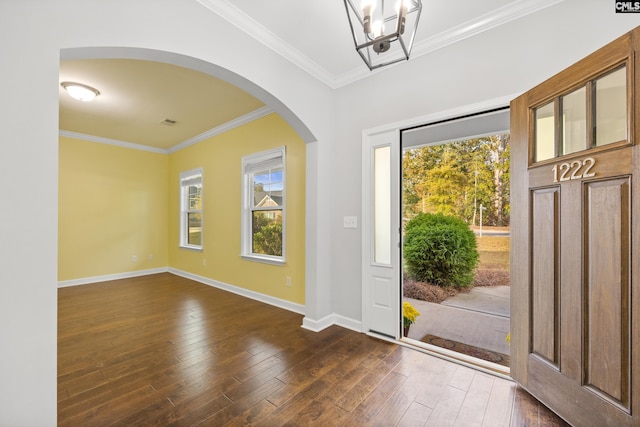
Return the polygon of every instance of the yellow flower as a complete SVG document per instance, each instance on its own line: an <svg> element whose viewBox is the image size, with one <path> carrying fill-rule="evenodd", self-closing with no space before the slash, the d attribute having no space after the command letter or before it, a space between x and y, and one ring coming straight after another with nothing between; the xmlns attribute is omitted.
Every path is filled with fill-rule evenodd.
<svg viewBox="0 0 640 427"><path fill-rule="evenodd" d="M417 317L421 315L421 313L413 307L410 303L405 301L403 304L403 323L405 327L407 327L416 321Z"/></svg>

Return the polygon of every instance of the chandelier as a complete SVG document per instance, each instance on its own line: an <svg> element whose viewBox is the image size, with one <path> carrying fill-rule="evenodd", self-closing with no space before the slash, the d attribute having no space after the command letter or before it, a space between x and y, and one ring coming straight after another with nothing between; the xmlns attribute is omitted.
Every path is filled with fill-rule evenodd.
<svg viewBox="0 0 640 427"><path fill-rule="evenodd" d="M357 51L368 67L371 70L409 59L410 54L422 8L422 0L398 0L394 2L382 0L363 0L359 8L354 5L354 0L344 0L345 6L355 45Z"/></svg>

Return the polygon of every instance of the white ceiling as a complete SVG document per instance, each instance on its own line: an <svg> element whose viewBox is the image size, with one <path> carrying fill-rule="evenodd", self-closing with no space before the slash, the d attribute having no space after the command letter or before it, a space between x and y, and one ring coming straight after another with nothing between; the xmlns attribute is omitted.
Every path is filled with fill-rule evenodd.
<svg viewBox="0 0 640 427"><path fill-rule="evenodd" d="M335 88L372 75L356 52L351 34L343 0L196 0L247 33L290 60L331 87ZM565 0L474 0L450 1L422 0L423 8L411 57L416 57L488 30ZM357 4L362 0L353 0Z"/></svg>
<svg viewBox="0 0 640 427"><path fill-rule="evenodd" d="M60 70L60 81L75 81L96 87L102 94L89 104L73 100L60 87L60 131L64 135L164 152L193 143L222 129L228 128L228 123L239 123L271 112L259 100L222 81L198 72L158 62L130 60L62 60ZM343 0L195 0L292 62L331 88L337 88L386 70L369 71L355 50ZM564 0L465 0L458 2L423 0L423 8L412 53L413 58L473 36ZM176 120L174 127L160 124L165 119Z"/></svg>

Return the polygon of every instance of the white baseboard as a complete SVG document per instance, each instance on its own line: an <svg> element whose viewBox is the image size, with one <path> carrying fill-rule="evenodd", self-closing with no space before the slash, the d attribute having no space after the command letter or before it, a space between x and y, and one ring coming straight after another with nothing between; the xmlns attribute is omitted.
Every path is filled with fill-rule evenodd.
<svg viewBox="0 0 640 427"><path fill-rule="evenodd" d="M169 267L168 272L183 277L211 286L271 305L293 312L300 314L305 314L305 306L303 305L284 300L264 294L221 282L205 277Z"/></svg>
<svg viewBox="0 0 640 427"><path fill-rule="evenodd" d="M333 325L335 325L361 333L362 332L361 328L362 328L361 322L333 313L318 320L311 319L308 317L304 317L302 327L314 332L319 332Z"/></svg>
<svg viewBox="0 0 640 427"><path fill-rule="evenodd" d="M58 281L58 288L82 285L107 281L123 279L168 272L169 271L167 267L161 267L163 268L150 269L119 273L107 275L90 277L63 281Z"/></svg>
<svg viewBox="0 0 640 427"><path fill-rule="evenodd" d="M62 281L58 281L58 288L82 285L101 282L169 272L170 273L230 292L296 313L305 315L305 306L257 292L249 290L214 280L209 278L184 271L168 267L161 268L135 271L99 276ZM362 322L333 313L319 320L315 320L305 316L301 327L314 332L319 332L333 325L337 325L361 333Z"/></svg>
<svg viewBox="0 0 640 427"><path fill-rule="evenodd" d="M305 329L315 332L319 332L333 325L334 324L333 317L333 313L321 319L317 320L310 319L309 317L304 317L302 327Z"/></svg>
<svg viewBox="0 0 640 427"><path fill-rule="evenodd" d="M344 328L349 329L356 332L362 333L362 322L357 320L348 318L337 314L333 314L334 318L334 322L335 324Z"/></svg>

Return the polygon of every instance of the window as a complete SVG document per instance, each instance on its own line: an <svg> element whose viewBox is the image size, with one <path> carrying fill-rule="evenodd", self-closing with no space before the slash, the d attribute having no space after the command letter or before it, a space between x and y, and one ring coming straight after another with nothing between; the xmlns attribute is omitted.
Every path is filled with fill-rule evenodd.
<svg viewBox="0 0 640 427"><path fill-rule="evenodd" d="M195 169L193 170L180 173L181 201L180 240L180 246L191 249L202 250L203 203L202 196L202 169Z"/></svg>
<svg viewBox="0 0 640 427"><path fill-rule="evenodd" d="M275 149L243 157L243 191L242 256L248 259L282 264L285 260L285 146Z"/></svg>
<svg viewBox="0 0 640 427"><path fill-rule="evenodd" d="M588 81L573 91L556 97L549 102L534 109L535 127L533 162L543 161L586 150L617 143L628 143L627 128L628 119L627 78L628 71L625 63Z"/></svg>

